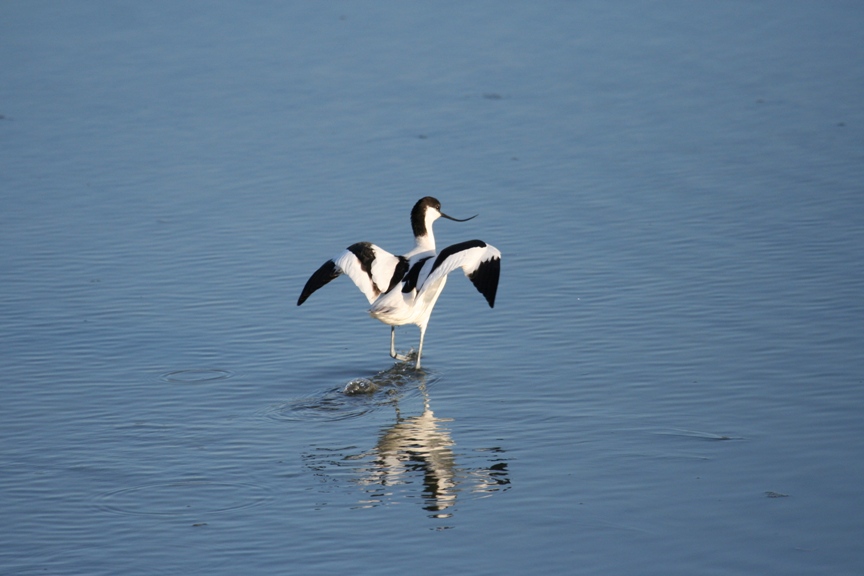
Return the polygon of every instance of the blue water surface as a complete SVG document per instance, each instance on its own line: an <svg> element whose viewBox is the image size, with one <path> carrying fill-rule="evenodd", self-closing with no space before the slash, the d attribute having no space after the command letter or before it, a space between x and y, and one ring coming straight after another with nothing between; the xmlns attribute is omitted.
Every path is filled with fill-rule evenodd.
<svg viewBox="0 0 864 576"><path fill-rule="evenodd" d="M864 423L864 9L858 2L519 2L215 3L35 1L8 4L0 21L0 552L2 574L857 574L864 572ZM459 273L451 276L427 330L422 372L388 358L389 328L367 317L365 298L343 277L297 307L295 301L311 272L353 242L367 240L399 254L413 247L407 213L418 197L437 196L448 214L473 221L435 223L439 247L479 237L503 253L501 282L494 310ZM417 347L417 329L397 329L399 349Z"/></svg>

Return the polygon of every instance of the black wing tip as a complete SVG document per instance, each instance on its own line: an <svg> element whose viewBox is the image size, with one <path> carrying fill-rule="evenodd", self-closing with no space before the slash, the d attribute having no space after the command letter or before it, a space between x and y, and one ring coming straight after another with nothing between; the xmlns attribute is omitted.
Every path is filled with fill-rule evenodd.
<svg viewBox="0 0 864 576"><path fill-rule="evenodd" d="M470 280L484 297L491 308L494 308L494 306L500 274L500 257L496 257L480 263L476 270L469 276Z"/></svg>
<svg viewBox="0 0 864 576"><path fill-rule="evenodd" d="M340 275L341 273L333 260L328 260L312 275L306 283L297 302L297 306L302 305L307 300L310 295Z"/></svg>

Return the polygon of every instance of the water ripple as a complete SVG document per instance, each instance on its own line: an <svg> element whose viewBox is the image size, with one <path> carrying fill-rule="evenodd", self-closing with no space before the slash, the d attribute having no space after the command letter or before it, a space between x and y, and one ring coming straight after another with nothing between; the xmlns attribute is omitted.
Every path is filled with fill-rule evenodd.
<svg viewBox="0 0 864 576"><path fill-rule="evenodd" d="M358 398L347 395L340 389L333 389L317 395L292 400L272 405L262 411L263 415L271 419L281 421L336 421L359 417L375 409L377 405L364 398Z"/></svg>
<svg viewBox="0 0 864 576"><path fill-rule="evenodd" d="M407 394L416 394L420 384L429 384L436 379L425 371L417 371L407 364L399 363L389 369L378 373L371 377L358 377L338 386L319 393L274 404L263 410L260 414L271 419L281 421L336 421L359 417L385 406L389 406Z"/></svg>
<svg viewBox="0 0 864 576"><path fill-rule="evenodd" d="M163 381L175 383L199 383L215 381L227 379L232 377L234 373L228 370L211 368L196 368L192 369L182 369L169 372L162 374L161 378Z"/></svg>
<svg viewBox="0 0 864 576"><path fill-rule="evenodd" d="M98 508L104 511L120 514L138 515L179 516L228 511L260 505L269 499L269 491L262 486L247 483L218 482L201 479L186 479L140 485L116 490L101 494L96 500Z"/></svg>

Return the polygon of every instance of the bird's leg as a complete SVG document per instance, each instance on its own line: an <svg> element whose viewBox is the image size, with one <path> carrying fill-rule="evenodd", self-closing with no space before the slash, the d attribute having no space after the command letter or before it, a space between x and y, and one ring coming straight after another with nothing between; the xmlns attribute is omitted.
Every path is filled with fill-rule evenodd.
<svg viewBox="0 0 864 576"><path fill-rule="evenodd" d="M395 326L391 326L391 332L390 353L391 357L395 359L403 362L408 360L407 356L400 355L396 353L395 346Z"/></svg>
<svg viewBox="0 0 864 576"><path fill-rule="evenodd" d="M420 326L420 338L415 367L418 371L421 367L421 358L426 326L425 324Z"/></svg>

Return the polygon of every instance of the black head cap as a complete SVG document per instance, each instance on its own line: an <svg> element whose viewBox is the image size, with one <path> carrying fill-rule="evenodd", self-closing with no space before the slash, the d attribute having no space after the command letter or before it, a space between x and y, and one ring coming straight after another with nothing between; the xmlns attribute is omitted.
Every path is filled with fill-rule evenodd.
<svg viewBox="0 0 864 576"><path fill-rule="evenodd" d="M411 212L411 220L412 230L415 237L426 235L425 216L428 208L434 208L440 212L441 206L440 202L434 197L427 196L417 201Z"/></svg>

